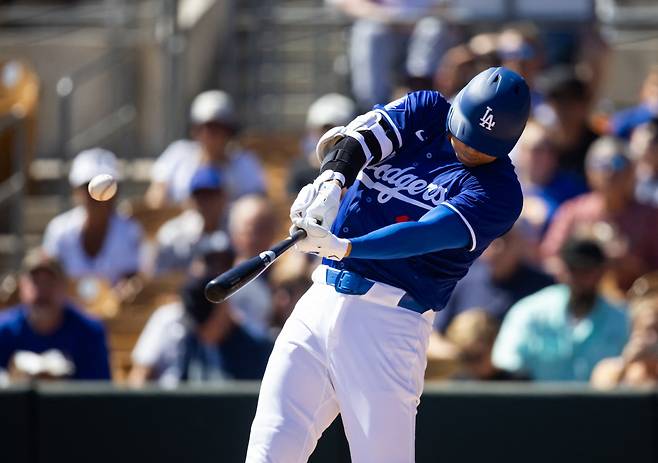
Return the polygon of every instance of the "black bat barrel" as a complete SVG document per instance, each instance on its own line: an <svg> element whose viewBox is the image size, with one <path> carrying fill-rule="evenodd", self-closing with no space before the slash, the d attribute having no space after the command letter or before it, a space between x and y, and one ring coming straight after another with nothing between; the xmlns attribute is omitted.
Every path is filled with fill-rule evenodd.
<svg viewBox="0 0 658 463"><path fill-rule="evenodd" d="M256 278L272 263L282 254L295 244L298 241L306 236L305 230L298 229L289 237L274 245L271 249L251 258L228 270L209 282L206 286L205 291L205 295L208 300L215 303L219 303L225 300L247 284Z"/></svg>
<svg viewBox="0 0 658 463"><path fill-rule="evenodd" d="M205 290L206 297L209 301L217 303L222 302L251 281L257 277L268 267L268 262L259 256L255 256L218 276L207 284Z"/></svg>

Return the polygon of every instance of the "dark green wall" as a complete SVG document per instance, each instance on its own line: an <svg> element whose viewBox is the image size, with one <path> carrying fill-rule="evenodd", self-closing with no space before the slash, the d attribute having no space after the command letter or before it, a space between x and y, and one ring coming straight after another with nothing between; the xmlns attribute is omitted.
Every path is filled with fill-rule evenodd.
<svg viewBox="0 0 658 463"><path fill-rule="evenodd" d="M0 390L0 441L3 445L0 460L15 463L134 463L159 462L231 463L243 461L251 422L256 406L258 385L248 384L230 384L225 388L189 388L174 390L149 389L134 391L103 385L62 384ZM485 385L453 384L427 388L420 406L417 425L417 459L418 463L521 462L597 463L614 462L652 463L657 461L658 392L627 392L601 393L571 386ZM312 458L311 463L349 463L349 450L338 420L324 434Z"/></svg>

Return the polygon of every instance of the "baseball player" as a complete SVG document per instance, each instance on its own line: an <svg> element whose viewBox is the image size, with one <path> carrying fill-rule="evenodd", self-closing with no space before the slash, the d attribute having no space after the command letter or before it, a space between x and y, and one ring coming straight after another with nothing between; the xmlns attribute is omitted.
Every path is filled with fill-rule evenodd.
<svg viewBox="0 0 658 463"><path fill-rule="evenodd" d="M290 211L293 225L305 229L309 236L297 245L300 250L325 257L313 274L314 286L300 299L277 340L263 380L246 459L247 463L306 463L324 429L341 413L353 463L409 463L414 461L415 416L423 384L427 348L434 312L445 305L456 283L491 242L510 229L522 210L522 192L508 154L522 133L528 117L530 102L528 86L519 75L505 68L491 68L478 75L449 103L436 91L417 91L358 117L345 127L332 128L318 143L317 151L322 160L321 174L315 182L301 190Z"/></svg>

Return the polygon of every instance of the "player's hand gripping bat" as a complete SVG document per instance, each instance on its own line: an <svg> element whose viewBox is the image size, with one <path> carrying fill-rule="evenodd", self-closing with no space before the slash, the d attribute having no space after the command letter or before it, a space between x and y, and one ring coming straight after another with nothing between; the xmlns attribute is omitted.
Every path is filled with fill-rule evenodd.
<svg viewBox="0 0 658 463"><path fill-rule="evenodd" d="M244 286L256 278L281 255L290 248L298 241L306 237L306 231L302 229L297 229L287 238L272 246L272 248L259 254L247 260L225 272L209 282L206 286L205 291L205 295L208 300L215 303L219 303L224 301Z"/></svg>

